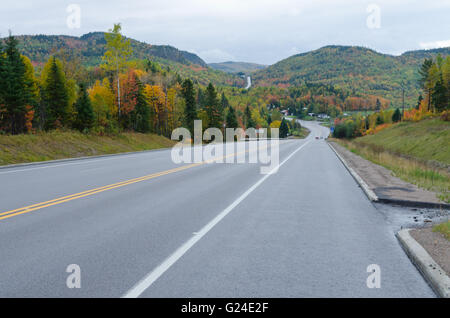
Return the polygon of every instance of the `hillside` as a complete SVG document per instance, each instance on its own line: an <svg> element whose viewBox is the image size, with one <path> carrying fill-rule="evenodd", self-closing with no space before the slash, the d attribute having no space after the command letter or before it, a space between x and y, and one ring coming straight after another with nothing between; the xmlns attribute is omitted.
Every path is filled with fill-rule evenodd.
<svg viewBox="0 0 450 318"><path fill-rule="evenodd" d="M379 53L373 50L361 47L341 46L327 46L317 50L292 56L252 75L255 86L269 86L273 85L283 87L298 86L306 82L330 85L348 92L352 95L366 96L370 95L377 96L390 100L395 106L399 106L401 102L401 81L405 80L405 99L408 104L415 105L419 94L417 79L418 75L417 71L425 57L434 57L439 53L443 56L450 55L450 48L406 52L400 56L393 56Z"/></svg>
<svg viewBox="0 0 450 318"><path fill-rule="evenodd" d="M90 67L100 66L105 50L106 43L103 32L92 32L79 37L60 35L26 35L16 36L19 42L19 48L22 54L28 56L35 66L42 66L48 59L51 55L63 52L67 53L70 57L78 59L83 66ZM245 86L245 82L237 76L233 75L210 68L201 58L194 54L189 52L179 50L171 46L165 45L152 45L132 39L130 39L131 45L133 52L131 59L149 59L157 62L166 67L178 73L183 77L189 77L204 85L210 82L220 85Z"/></svg>
<svg viewBox="0 0 450 318"><path fill-rule="evenodd" d="M436 118L415 122L402 122L386 128L373 135L368 135L351 140L339 139L338 142L353 152L392 171L395 176L427 190L434 191L441 200L450 203L450 176L449 172L450 160L450 150L448 146L450 141L450 123Z"/></svg>
<svg viewBox="0 0 450 318"><path fill-rule="evenodd" d="M82 57L85 64L91 66L99 64L104 53L106 43L103 32L92 32L79 37L60 35L27 35L15 36L19 41L19 47L24 55L28 56L34 63L45 63L52 54L61 49L73 49ZM204 67L207 67L206 63L199 57L195 54L179 50L171 46L165 45L152 45L132 39L130 40L133 51L132 59L143 59L152 56L187 65L194 64Z"/></svg>
<svg viewBox="0 0 450 318"><path fill-rule="evenodd" d="M242 73L247 74L260 70L264 69L268 66L254 63L241 62L237 62L227 61L229 62L215 63L210 63L208 64L211 68L225 72L230 73Z"/></svg>
<svg viewBox="0 0 450 318"><path fill-rule="evenodd" d="M417 159L431 164L436 163L440 166L450 167L450 122L443 121L438 119L429 119L417 122L404 122L394 125L379 132L373 135L367 135L356 139L355 142L361 145L374 147L380 150L388 151L392 153Z"/></svg>

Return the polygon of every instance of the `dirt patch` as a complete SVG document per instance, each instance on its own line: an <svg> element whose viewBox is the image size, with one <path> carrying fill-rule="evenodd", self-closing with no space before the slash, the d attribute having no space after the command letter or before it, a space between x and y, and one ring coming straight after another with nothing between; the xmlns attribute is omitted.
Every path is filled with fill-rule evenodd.
<svg viewBox="0 0 450 318"><path fill-rule="evenodd" d="M444 203L437 198L436 193L422 189L410 183L404 181L392 175L391 171L379 165L373 163L353 153L342 146L334 142L330 142L334 148L344 159L358 174L367 184L372 191L381 199L417 202L427 202L435 204Z"/></svg>
<svg viewBox="0 0 450 318"><path fill-rule="evenodd" d="M431 227L426 227L428 228L416 229L410 231L411 236L422 246L439 266L445 271L448 276L450 276L450 241L445 238L444 235L438 232L433 232Z"/></svg>

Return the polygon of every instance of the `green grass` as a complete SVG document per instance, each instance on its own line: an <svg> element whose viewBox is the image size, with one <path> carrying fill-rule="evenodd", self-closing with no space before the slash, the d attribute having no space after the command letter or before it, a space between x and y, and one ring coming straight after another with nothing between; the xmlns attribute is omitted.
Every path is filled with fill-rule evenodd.
<svg viewBox="0 0 450 318"><path fill-rule="evenodd" d="M450 221L449 221L442 223L433 227L433 232L439 232L443 234L446 238L446 239L450 241Z"/></svg>
<svg viewBox="0 0 450 318"><path fill-rule="evenodd" d="M435 192L440 200L450 203L450 175L449 171L450 157L450 123L435 119L430 119L415 123L411 122L404 122L385 129L374 135L370 135L350 140L336 140L355 154L391 170L395 176L424 189Z"/></svg>
<svg viewBox="0 0 450 318"><path fill-rule="evenodd" d="M294 137L302 139L307 137L308 136L310 132L307 128L303 127L301 127L300 131L296 130L291 132Z"/></svg>
<svg viewBox="0 0 450 318"><path fill-rule="evenodd" d="M410 157L430 163L438 163L439 166L450 166L450 122L446 122L436 118L415 122L405 122L397 124L389 128L383 130L374 135L370 135L355 139L355 143L373 148L380 151L387 151L398 155Z"/></svg>
<svg viewBox="0 0 450 318"><path fill-rule="evenodd" d="M77 157L90 156L126 152L148 150L167 147L171 147L174 142L164 137L152 134L128 133L102 136L90 134L84 134L73 131L54 131L44 133L10 136L4 136L0 135L0 165L42 161Z"/></svg>

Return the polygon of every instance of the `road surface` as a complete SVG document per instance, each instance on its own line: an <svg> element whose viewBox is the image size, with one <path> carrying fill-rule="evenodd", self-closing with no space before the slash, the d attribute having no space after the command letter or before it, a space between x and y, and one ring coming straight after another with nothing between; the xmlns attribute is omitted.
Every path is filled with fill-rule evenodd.
<svg viewBox="0 0 450 318"><path fill-rule="evenodd" d="M306 123L312 133L304 140L287 140L280 143L280 168L276 174L260 175L260 164L212 164L194 165L173 163L168 150L4 169L0 169L0 297L7 297L327 297L435 297L432 291L402 250L382 214L372 205L324 140L314 138L327 135L329 130L314 123ZM379 264L381 288L368 288L366 283L369 264ZM66 281L70 274L66 270L70 264L79 265L81 288L67 288Z"/></svg>
<svg viewBox="0 0 450 318"><path fill-rule="evenodd" d="M248 90L252 85L251 78L250 76L247 76L247 84L245 88L246 89Z"/></svg>

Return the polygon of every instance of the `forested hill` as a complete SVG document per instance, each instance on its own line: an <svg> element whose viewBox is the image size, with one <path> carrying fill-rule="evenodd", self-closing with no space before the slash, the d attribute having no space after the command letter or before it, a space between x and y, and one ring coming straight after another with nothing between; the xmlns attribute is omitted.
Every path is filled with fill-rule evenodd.
<svg viewBox="0 0 450 318"><path fill-rule="evenodd" d="M27 56L35 63L43 63L47 61L50 55L61 49L74 50L82 57L84 63L89 66L96 65L100 63L105 50L106 43L103 32L92 32L79 37L60 35L24 35L15 37L19 40L19 47L23 54ZM132 39L130 39L133 54L132 58L139 59L144 59L152 56L187 65L194 64L204 67L208 67L202 59L196 55L167 45L152 45Z"/></svg>
<svg viewBox="0 0 450 318"><path fill-rule="evenodd" d="M74 60L86 67L98 67L102 62L102 57L105 52L106 41L104 37L105 32L92 32L79 37L60 35L27 35L15 36L19 42L19 49L23 55L28 56L38 71L46 63L50 56L54 55L61 59L69 59ZM217 85L225 85L241 87L245 86L245 81L238 76L213 69L206 64L201 58L192 53L180 50L174 47L167 45L152 45L129 38L133 52L130 60L151 60L158 63L166 69L177 73L183 77L189 77L195 82L206 85L211 82Z"/></svg>
<svg viewBox="0 0 450 318"><path fill-rule="evenodd" d="M361 47L345 46L327 46L317 50L292 56L269 67L253 74L253 81L255 86L277 86L281 87L298 86L304 83L308 83L332 85L336 88L347 91L352 95L370 95L382 97L398 103L401 98L401 83L404 79L406 90L406 100L411 103L417 99L419 92L417 71L425 58L434 57L439 53L444 57L450 54L450 48L414 51L407 52L400 56L394 56L379 53L373 50Z"/></svg>

